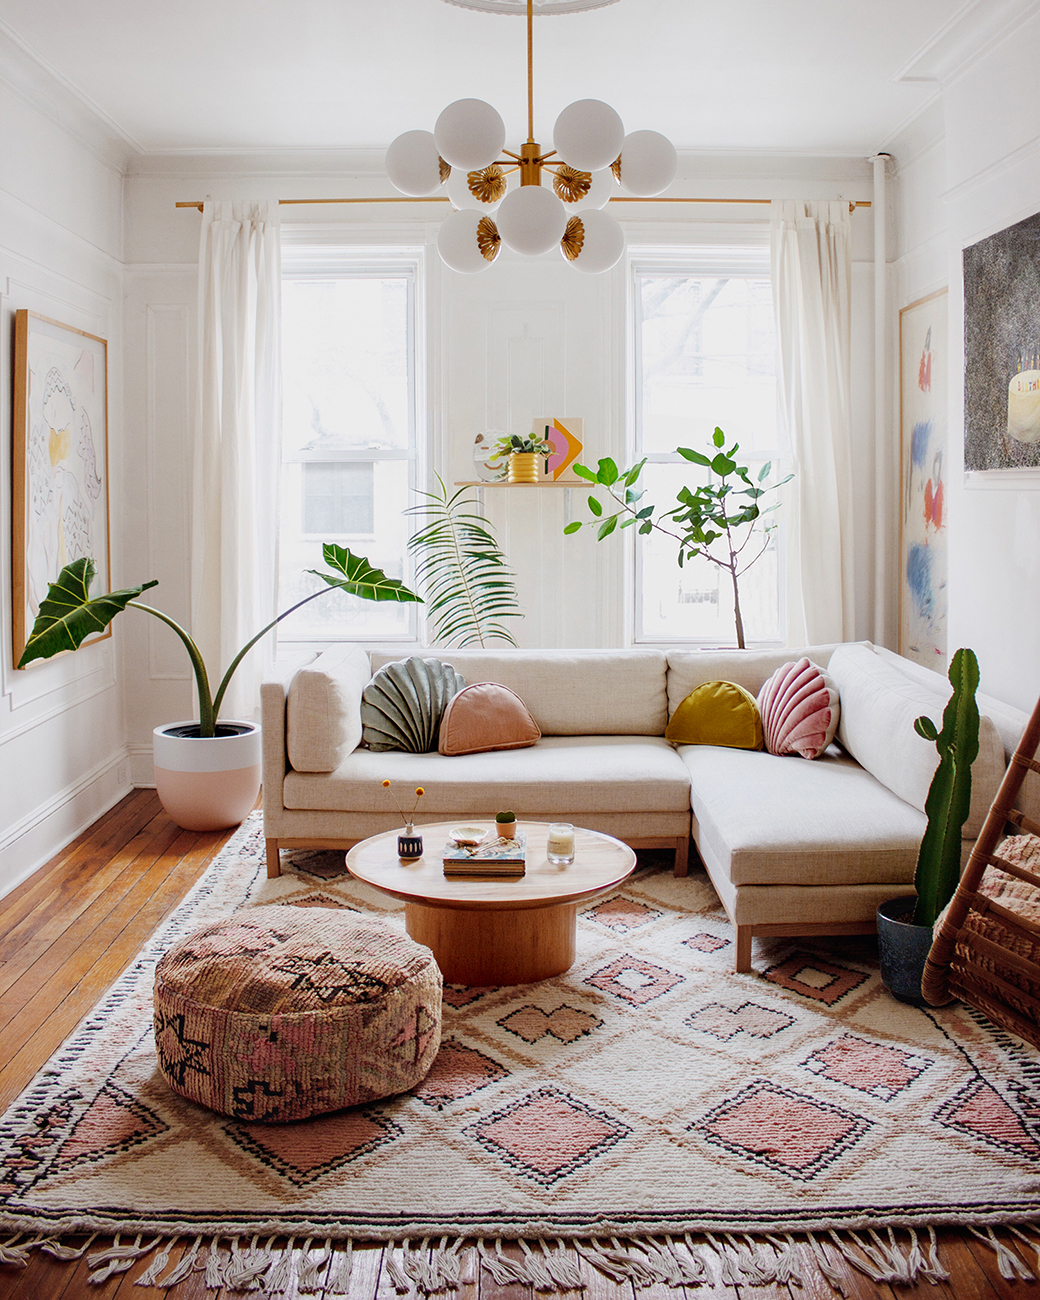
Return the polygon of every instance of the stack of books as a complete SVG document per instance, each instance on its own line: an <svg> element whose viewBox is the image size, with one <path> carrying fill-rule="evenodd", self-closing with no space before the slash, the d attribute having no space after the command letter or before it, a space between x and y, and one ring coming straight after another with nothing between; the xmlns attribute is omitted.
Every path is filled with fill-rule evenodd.
<svg viewBox="0 0 1040 1300"><path fill-rule="evenodd" d="M518 831L512 839L490 838L478 844L457 844L452 840L446 844L443 857L444 873L445 877L503 877L516 878L525 875L526 837L524 831Z"/></svg>

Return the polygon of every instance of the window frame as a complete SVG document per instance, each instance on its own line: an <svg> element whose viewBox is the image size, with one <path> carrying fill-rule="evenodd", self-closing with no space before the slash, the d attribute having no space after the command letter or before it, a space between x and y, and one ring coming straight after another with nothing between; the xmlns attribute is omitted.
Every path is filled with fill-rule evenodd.
<svg viewBox="0 0 1040 1300"><path fill-rule="evenodd" d="M627 251L626 354L629 392L626 449L630 465L645 457L648 464L687 464L672 452L642 452L643 384L640 281L644 276L726 277L771 281L769 229L750 230L746 227L738 231L706 230L704 243L632 244ZM680 647L711 647L718 644L718 637L660 636L643 630L643 580L640 541L634 535L628 540L626 618L628 643L635 646ZM776 533L778 630L776 638L746 638L747 647L767 648L784 646L787 632L786 537L782 522ZM771 456L778 479L790 472L790 459L778 396L775 454Z"/></svg>
<svg viewBox="0 0 1040 1300"><path fill-rule="evenodd" d="M425 484L429 451L426 388L426 315L425 292L426 248L412 243L397 245L365 240L364 232L282 228L282 280L368 279L403 278L406 284L406 341L408 372L408 447L383 449L357 448L280 460L280 466L295 461L300 464L344 460L375 462L408 461L407 484L409 500L418 500L417 493ZM317 638L304 632L294 637L291 625L279 627L279 644L294 655L307 651L319 652L331 646L349 641L365 646L420 644L420 605L411 603L404 605L406 628L397 634L370 633L363 635L345 629L344 635ZM406 548L401 580L414 590L414 557ZM327 540L366 539L374 534L336 534Z"/></svg>

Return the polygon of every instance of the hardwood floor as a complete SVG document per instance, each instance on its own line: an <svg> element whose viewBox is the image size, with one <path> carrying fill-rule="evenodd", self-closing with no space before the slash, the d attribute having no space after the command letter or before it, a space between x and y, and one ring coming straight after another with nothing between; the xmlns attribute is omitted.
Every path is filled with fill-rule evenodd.
<svg viewBox="0 0 1040 1300"><path fill-rule="evenodd" d="M144 941L178 903L228 837L224 835L181 832L162 811L152 790L130 794L66 849L0 901L0 1111L6 1108L137 953ZM919 1293L940 1300L1011 1300L1040 1295L1040 1282L1007 1282L1000 1276L993 1251L966 1232L944 1230L939 1233L941 1254L952 1276L948 1282L907 1287L873 1283L831 1250L829 1254L848 1300L890 1300ZM130 1300L159 1292L134 1289L134 1283L152 1262L149 1256L99 1285L88 1285L86 1260L64 1264L36 1252L27 1268L0 1267L0 1300ZM685 1291L660 1285L641 1289L615 1284L584 1264L586 1300L794 1300L833 1300L834 1293L802 1246L806 1267L805 1285L733 1286L718 1281ZM357 1248L349 1290L350 1300L395 1296L380 1246ZM457 1300L537 1300L530 1286L495 1284L484 1268L476 1281L475 1252L469 1249ZM166 1291L171 1300L230 1300L243 1292L206 1290L204 1274L199 1270ZM301 1292L295 1281L284 1294L287 1300L304 1295L331 1299L327 1273L317 1291ZM191 1243L178 1242L169 1257L172 1268Z"/></svg>

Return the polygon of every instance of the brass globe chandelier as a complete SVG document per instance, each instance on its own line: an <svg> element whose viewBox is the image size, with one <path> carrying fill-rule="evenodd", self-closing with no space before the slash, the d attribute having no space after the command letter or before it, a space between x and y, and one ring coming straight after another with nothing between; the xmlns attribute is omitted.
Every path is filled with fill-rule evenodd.
<svg viewBox="0 0 1040 1300"><path fill-rule="evenodd" d="M613 268L624 252L624 236L619 222L604 209L619 187L635 198L659 196L673 181L678 166L675 148L664 135L649 129L626 134L621 118L611 106L594 98L575 101L560 112L553 130L553 149L545 152L534 137L533 74L533 21L535 0L527 0L528 137L518 153L505 149L506 127L495 107L478 99L460 99L447 106L438 117L433 131L411 130L397 137L387 150L385 166L389 180L402 194L416 198L434 195L443 188L455 209L440 226L437 244L442 261L456 272L473 273L488 269L504 245L522 255L539 256L559 247L564 258L578 270L596 274ZM523 0L448 0L455 4L488 12L517 12ZM539 0L539 13L598 7L612 0Z"/></svg>

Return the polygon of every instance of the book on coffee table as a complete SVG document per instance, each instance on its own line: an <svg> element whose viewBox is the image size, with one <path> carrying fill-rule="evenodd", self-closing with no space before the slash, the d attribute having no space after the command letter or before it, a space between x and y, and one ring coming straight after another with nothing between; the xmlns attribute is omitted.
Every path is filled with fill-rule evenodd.
<svg viewBox="0 0 1040 1300"><path fill-rule="evenodd" d="M519 830L513 839L493 838L477 844L460 844L450 841L446 844L443 859L445 876L519 876L525 873L526 834Z"/></svg>

